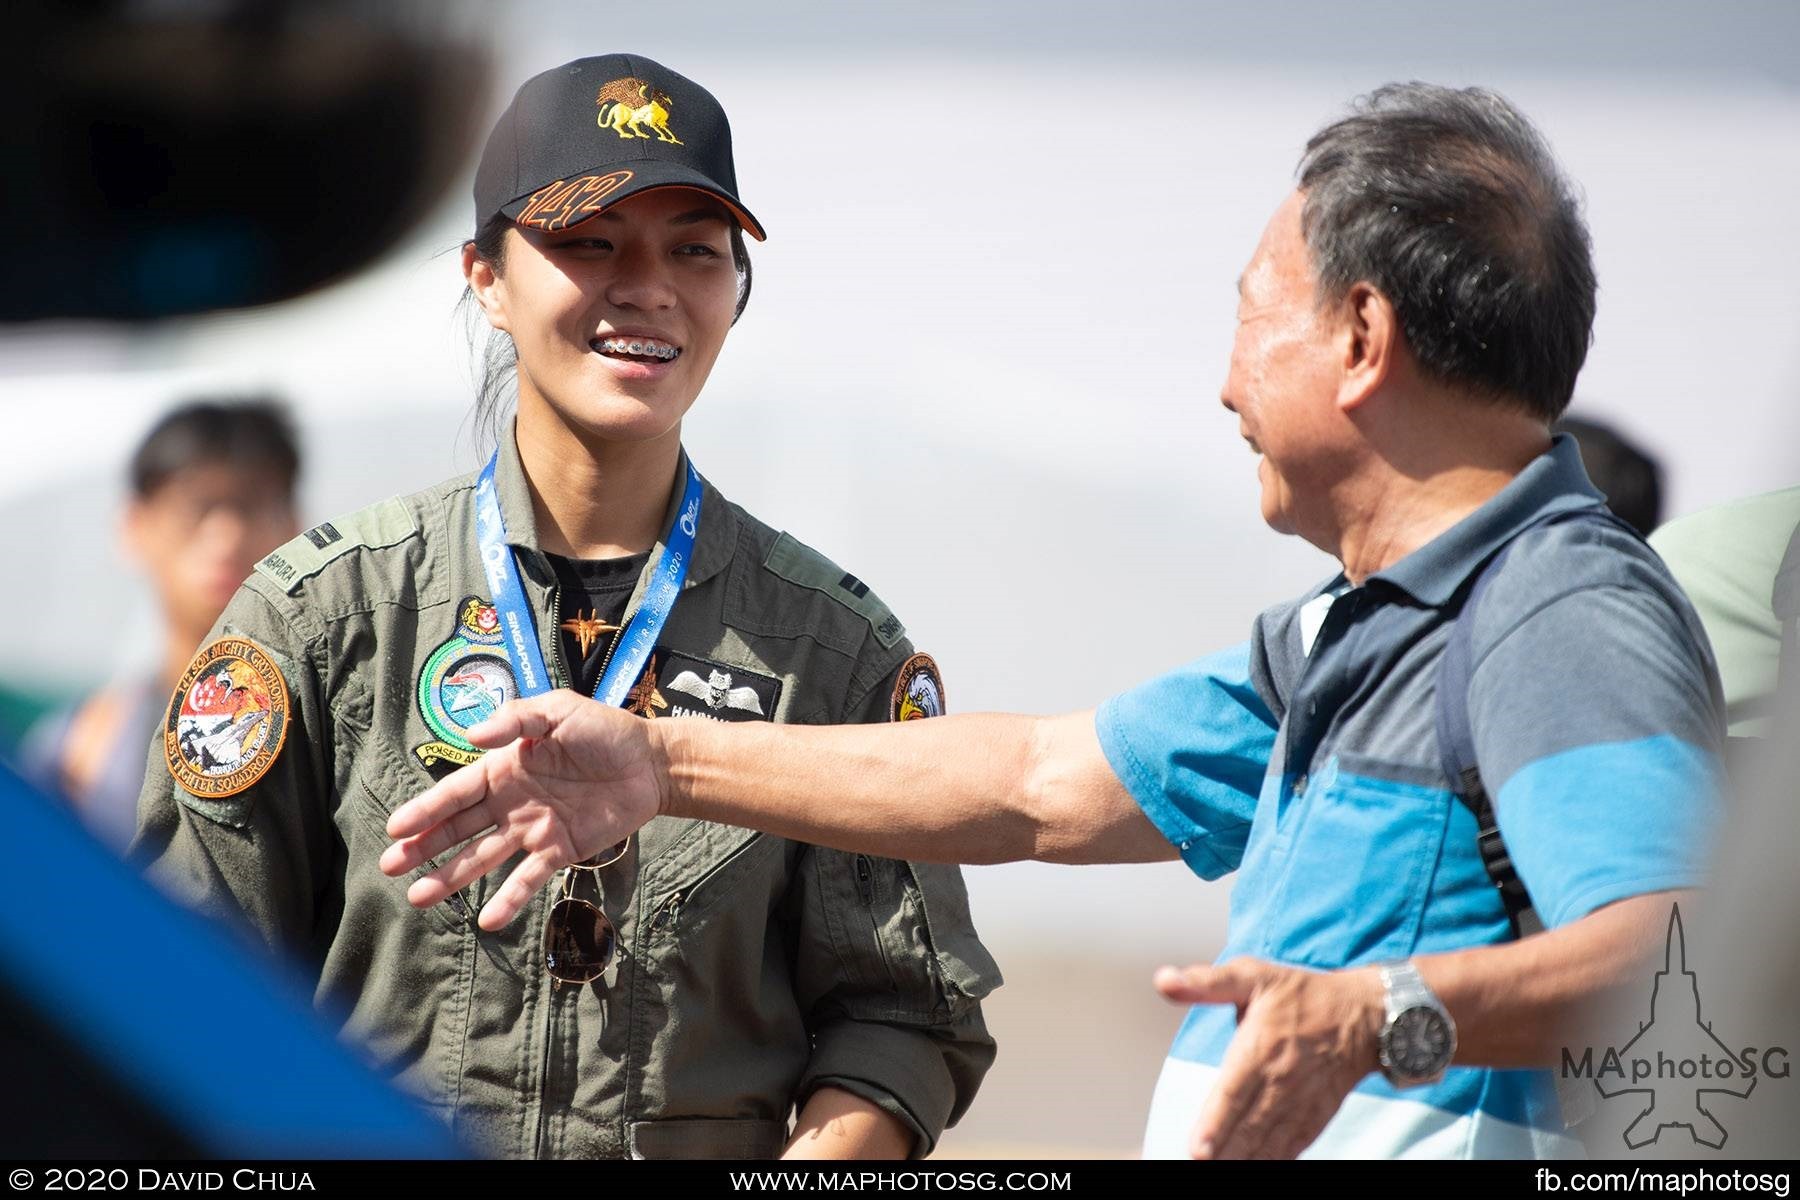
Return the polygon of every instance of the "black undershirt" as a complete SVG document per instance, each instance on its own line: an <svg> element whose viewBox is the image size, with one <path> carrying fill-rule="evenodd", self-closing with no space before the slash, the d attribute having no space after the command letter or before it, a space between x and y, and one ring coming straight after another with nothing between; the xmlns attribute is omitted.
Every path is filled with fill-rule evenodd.
<svg viewBox="0 0 1800 1200"><path fill-rule="evenodd" d="M558 647L571 687L585 695L592 695L619 631L615 627L623 625L626 605L649 558L649 552L619 558L596 560L572 559L556 555L546 555L558 580Z"/></svg>

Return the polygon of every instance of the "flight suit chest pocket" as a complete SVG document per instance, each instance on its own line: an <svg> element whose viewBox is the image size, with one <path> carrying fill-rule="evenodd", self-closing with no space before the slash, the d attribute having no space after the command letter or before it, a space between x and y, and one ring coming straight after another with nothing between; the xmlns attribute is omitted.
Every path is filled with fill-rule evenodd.
<svg viewBox="0 0 1800 1200"><path fill-rule="evenodd" d="M785 840L735 827L695 822L679 839L645 869L639 889L644 907L642 919L647 941L653 945L669 939L691 940L724 913L736 913L759 928L767 924L769 913L785 884L785 870L781 864Z"/></svg>
<svg viewBox="0 0 1800 1200"><path fill-rule="evenodd" d="M380 871L377 861L391 842L385 829L392 811L431 784L421 771L412 768L398 755L378 745L366 745L358 751L350 793L348 826L343 828L347 857L345 892L355 888L389 890L403 910L402 918L427 920L448 931L473 933L486 880L478 880L470 887L423 911L412 908L404 895L412 883L428 875L451 856L450 852L399 878L389 878Z"/></svg>
<svg viewBox="0 0 1800 1200"><path fill-rule="evenodd" d="M1412 953L1418 942L1428 892L1444 846L1453 798L1436 770L1359 756L1335 755L1309 781L1288 816L1295 823L1282 854L1264 865L1280 878L1263 914L1262 954L1283 962L1329 968L1400 959Z"/></svg>

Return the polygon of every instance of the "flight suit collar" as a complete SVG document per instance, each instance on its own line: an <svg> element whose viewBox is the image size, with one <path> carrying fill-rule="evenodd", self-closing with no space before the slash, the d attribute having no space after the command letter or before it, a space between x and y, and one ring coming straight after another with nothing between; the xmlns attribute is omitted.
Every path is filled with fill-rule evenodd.
<svg viewBox="0 0 1800 1200"><path fill-rule="evenodd" d="M509 544L514 548L523 573L542 588L554 587L555 576L539 543L531 494L518 452L514 422L506 422L500 441L495 476L497 498L506 524ZM733 508L704 477L700 527L684 587L693 587L722 571L730 562L738 542L738 521ZM662 531L629 604L634 608L648 580L660 564L666 533L677 517L685 485L688 457L683 447L675 479L660 525Z"/></svg>
<svg viewBox="0 0 1800 1200"><path fill-rule="evenodd" d="M1548 514L1604 504L1604 496L1596 490L1585 472L1576 442L1569 434L1558 434L1549 450L1530 462L1510 483L1458 524L1384 570L1373 573L1368 580L1382 580L1427 605L1439 608L1451 602L1467 579L1524 527Z"/></svg>

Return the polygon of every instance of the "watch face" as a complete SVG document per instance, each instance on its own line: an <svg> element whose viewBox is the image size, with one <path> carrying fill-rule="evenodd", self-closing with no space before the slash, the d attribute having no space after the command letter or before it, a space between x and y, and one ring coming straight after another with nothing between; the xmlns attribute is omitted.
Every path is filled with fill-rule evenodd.
<svg viewBox="0 0 1800 1200"><path fill-rule="evenodd" d="M1392 1071L1400 1077L1422 1079L1436 1075L1446 1067L1453 1050L1448 1024L1442 1014L1429 1007L1414 1007L1403 1012L1394 1019L1386 1036L1385 1057Z"/></svg>

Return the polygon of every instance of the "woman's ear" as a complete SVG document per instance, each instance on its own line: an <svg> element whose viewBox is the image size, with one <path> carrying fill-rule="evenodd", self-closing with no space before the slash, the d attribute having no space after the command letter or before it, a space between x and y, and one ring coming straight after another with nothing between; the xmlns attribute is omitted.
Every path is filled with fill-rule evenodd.
<svg viewBox="0 0 1800 1200"><path fill-rule="evenodd" d="M474 241L463 243L461 254L461 263L465 281L491 326L498 330L509 332L506 315L504 280L493 264L477 252Z"/></svg>

